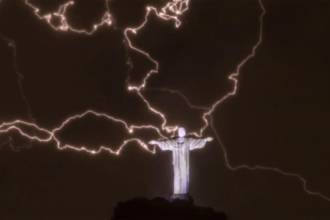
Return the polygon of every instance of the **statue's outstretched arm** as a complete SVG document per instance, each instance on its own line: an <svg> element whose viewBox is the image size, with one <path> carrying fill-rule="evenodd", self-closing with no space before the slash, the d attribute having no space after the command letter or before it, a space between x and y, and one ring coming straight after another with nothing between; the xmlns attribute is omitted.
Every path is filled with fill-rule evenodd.
<svg viewBox="0 0 330 220"><path fill-rule="evenodd" d="M151 145L156 145L163 151L167 151L172 150L175 143L171 140L157 141L155 141L153 140L148 143Z"/></svg>
<svg viewBox="0 0 330 220"><path fill-rule="evenodd" d="M211 137L207 137L209 138L199 139L195 139L193 138L189 139L189 149L191 150L200 149L205 147L206 143L213 141L213 138Z"/></svg>

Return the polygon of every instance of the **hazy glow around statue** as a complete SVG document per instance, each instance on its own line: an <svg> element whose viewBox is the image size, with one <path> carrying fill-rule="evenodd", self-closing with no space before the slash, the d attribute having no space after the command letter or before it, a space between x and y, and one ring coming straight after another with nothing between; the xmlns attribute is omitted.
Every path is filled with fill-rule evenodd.
<svg viewBox="0 0 330 220"><path fill-rule="evenodd" d="M150 144L156 145L163 151L172 151L173 160L174 176L174 197L184 197L188 194L189 188L189 155L190 151L203 148L207 142L214 140L210 137L206 138L198 138L186 137L186 130L183 128L178 128L178 137L176 138L157 141L150 141Z"/></svg>

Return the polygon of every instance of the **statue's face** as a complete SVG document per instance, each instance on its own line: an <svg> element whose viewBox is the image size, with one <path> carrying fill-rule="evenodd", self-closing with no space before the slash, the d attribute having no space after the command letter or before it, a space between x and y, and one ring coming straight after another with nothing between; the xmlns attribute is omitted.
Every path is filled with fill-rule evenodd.
<svg viewBox="0 0 330 220"><path fill-rule="evenodd" d="M184 128L180 127L178 130L178 135L181 139L182 138L186 136L186 130Z"/></svg>

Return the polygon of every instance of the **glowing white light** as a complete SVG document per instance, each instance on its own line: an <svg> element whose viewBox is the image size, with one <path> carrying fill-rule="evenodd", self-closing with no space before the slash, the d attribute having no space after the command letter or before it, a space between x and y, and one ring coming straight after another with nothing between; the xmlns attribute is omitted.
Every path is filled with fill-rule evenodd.
<svg viewBox="0 0 330 220"><path fill-rule="evenodd" d="M93 35L98 29L104 26L112 26L113 20L112 22L112 17L110 12L108 4L109 0L105 1L106 6L106 10L103 15L100 21L92 26L93 27L91 30L85 29L79 29L75 28L69 24L69 22L67 18L67 13L68 9L74 5L76 1L68 1L65 3L59 6L58 10L44 15L40 14L40 8L39 8L33 4L28 0L24 0L25 4L30 7L33 11L35 16L44 21L54 30L56 31L69 32L73 32L79 34ZM59 22L55 22L53 21L58 20Z"/></svg>
<svg viewBox="0 0 330 220"><path fill-rule="evenodd" d="M150 141L150 144L156 145L163 151L172 151L172 159L174 179L173 188L173 196L180 195L184 195L188 194L189 188L189 175L190 171L189 162L189 155L190 151L203 148L207 142L212 141L212 138L190 138L186 137L186 133L185 129L180 127L178 130L178 138L161 140L162 141Z"/></svg>

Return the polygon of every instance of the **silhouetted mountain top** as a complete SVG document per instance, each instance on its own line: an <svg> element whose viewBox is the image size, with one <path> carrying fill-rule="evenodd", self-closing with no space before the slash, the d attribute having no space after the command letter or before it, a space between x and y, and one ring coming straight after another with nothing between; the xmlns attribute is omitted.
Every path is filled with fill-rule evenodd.
<svg viewBox="0 0 330 220"><path fill-rule="evenodd" d="M186 200L176 200L170 201L163 198L157 198L150 200L143 198L137 198L125 202L121 202L116 206L114 210L114 214L112 220L177 220L226 220L227 218L225 214L214 211L212 208L208 208L195 206L192 199Z"/></svg>

